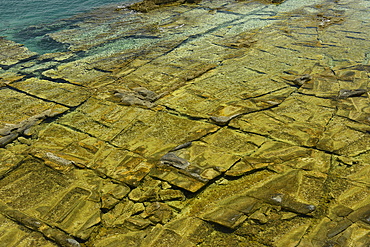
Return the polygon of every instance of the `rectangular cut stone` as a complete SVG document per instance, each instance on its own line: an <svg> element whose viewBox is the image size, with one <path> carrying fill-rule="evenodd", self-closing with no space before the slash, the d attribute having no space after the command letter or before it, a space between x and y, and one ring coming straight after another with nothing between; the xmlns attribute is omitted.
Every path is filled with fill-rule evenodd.
<svg viewBox="0 0 370 247"><path fill-rule="evenodd" d="M80 132L77 132L67 127L61 125L55 124L51 124L46 128L41 131L39 135L39 139L31 147L36 150L47 151L62 151L71 145L80 141L87 138L87 135Z"/></svg>
<svg viewBox="0 0 370 247"><path fill-rule="evenodd" d="M204 179L205 181L213 179L220 175L227 170L241 158L234 153L232 149L230 150L226 148L224 150L216 145L211 145L214 143L207 144L203 142L193 142L190 147L184 148L177 151L170 152L170 155L174 155L185 161L189 162L189 165L185 167L181 167L181 165L175 163L171 163L171 160L166 160L164 155L162 162L178 168L180 172L188 172L189 174L193 174L193 176L199 176L200 179Z"/></svg>
<svg viewBox="0 0 370 247"><path fill-rule="evenodd" d="M369 150L370 146L370 137L363 131L368 131L368 125L364 125L359 123L354 123L344 118L336 116L332 120L328 125L322 137L318 143L317 147L321 149L336 153L341 155L354 156Z"/></svg>
<svg viewBox="0 0 370 247"><path fill-rule="evenodd" d="M0 181L0 200L13 208L19 210L24 210L30 208L32 208L41 203L49 197L52 192L49 188L53 188L53 193L58 193L63 190L64 187L70 185L67 181L55 171L31 160L32 161L28 161L10 175L1 180Z"/></svg>
<svg viewBox="0 0 370 247"><path fill-rule="evenodd" d="M326 107L321 105L330 105L330 101L326 100L318 99L316 104L313 102L316 98L312 100L306 96L297 96L290 98L276 108L263 112L252 113L240 118L231 121L231 126L236 127L249 132L267 135L277 140L296 145L315 146L321 137L323 132L325 129L335 110L334 108Z"/></svg>
<svg viewBox="0 0 370 247"><path fill-rule="evenodd" d="M270 76L262 76L256 73L241 67L240 70L235 70L235 67L228 64L224 66L215 68L208 77L198 79L193 83L174 92L167 97L159 100L159 104L163 104L180 112L199 117L222 116L231 116L263 109L279 103L293 91L291 90L286 90L286 84L282 82L271 81ZM248 100L250 98L254 99Z"/></svg>
<svg viewBox="0 0 370 247"><path fill-rule="evenodd" d="M138 116L134 119L132 119L130 124L124 127L120 133L112 140L113 144L140 154L146 157L152 156L152 158L156 157L158 158L165 154L166 152L179 145L190 141L198 139L206 134L218 130L217 126L199 121L196 121L163 112L159 112L145 111L144 114Z"/></svg>
<svg viewBox="0 0 370 247"><path fill-rule="evenodd" d="M152 111L134 107L129 107L115 104L108 101L102 101L95 98L90 98L75 111L62 117L58 122L65 125L70 126L105 141L110 141L133 122L142 115L147 115L148 117L154 114Z"/></svg>
<svg viewBox="0 0 370 247"><path fill-rule="evenodd" d="M108 145L103 145L95 154L91 161L87 165L88 167L106 175L113 178L133 186L137 186L140 181L149 173L154 164L150 163L144 158L138 155L126 150L118 148Z"/></svg>
<svg viewBox="0 0 370 247"><path fill-rule="evenodd" d="M259 146L263 144L266 140L266 138L261 136L247 133L243 133L239 131L228 129L230 128L224 128L211 135L209 135L202 139L202 140L210 145L223 151L231 154L238 155L243 155L241 156L247 155L253 152L259 148Z"/></svg>
<svg viewBox="0 0 370 247"><path fill-rule="evenodd" d="M78 60L73 62L61 64L57 68L48 70L42 73L43 75L49 77L53 79L61 79L66 80L74 84L83 85L89 85L98 80L103 78L107 74L101 71L94 70L89 63L90 62Z"/></svg>
<svg viewBox="0 0 370 247"><path fill-rule="evenodd" d="M20 166L10 175L0 181L0 200L7 206L20 211L32 217L40 219L51 226L55 226L74 236L86 240L94 229L95 225L100 222L100 199L94 195L99 195L99 184L103 181L91 171L74 170L67 175L63 175L59 172L52 169L46 166L39 161L30 159L26 161ZM88 184L86 180L90 180Z"/></svg>
<svg viewBox="0 0 370 247"><path fill-rule="evenodd" d="M40 133L40 137L32 146L30 152L35 156L44 160L46 164L57 170L67 171L74 167L74 165L88 167L95 170L100 174L111 177L128 184L135 186L144 176L148 174L153 164L149 162L143 157L121 148L117 148L95 138L89 137L85 134L73 130L67 127L56 124L52 124Z"/></svg>
<svg viewBox="0 0 370 247"><path fill-rule="evenodd" d="M4 88L0 90L1 98L0 107L1 111L0 118L0 129L7 124L17 124L31 117L44 112L47 110L52 109L53 112L61 113L69 109L65 107L54 103L44 101L10 89Z"/></svg>
<svg viewBox="0 0 370 247"><path fill-rule="evenodd" d="M90 99L77 110L60 119L59 122L87 133L93 136L106 141L110 141L115 145L119 147L124 148L147 157L156 153L163 153L178 145L199 138L208 133L217 130L217 126L203 122L191 120L160 111L156 112L151 110L134 107L130 107L117 105L110 102L102 102L95 99Z"/></svg>
<svg viewBox="0 0 370 247"><path fill-rule="evenodd" d="M69 106L77 106L88 98L89 94L87 90L81 87L74 85L66 83L58 83L46 80L40 80L36 78L31 78L23 81L12 83L12 86L20 90L36 96L43 99Z"/></svg>

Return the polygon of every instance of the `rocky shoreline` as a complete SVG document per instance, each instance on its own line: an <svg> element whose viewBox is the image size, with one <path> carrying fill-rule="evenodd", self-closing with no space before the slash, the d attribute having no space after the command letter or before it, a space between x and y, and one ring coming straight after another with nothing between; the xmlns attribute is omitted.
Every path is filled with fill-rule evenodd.
<svg viewBox="0 0 370 247"><path fill-rule="evenodd" d="M370 140L369 75L370 5L368 1L312 1L308 4L298 0L287 0L281 3L253 1L152 2L144 1L140 10L139 4L102 8L68 19L69 26L43 33L45 40L64 48L59 52L38 54L15 42L0 37L0 92L1 96L0 141L0 242L8 246L185 246L370 246Z"/></svg>

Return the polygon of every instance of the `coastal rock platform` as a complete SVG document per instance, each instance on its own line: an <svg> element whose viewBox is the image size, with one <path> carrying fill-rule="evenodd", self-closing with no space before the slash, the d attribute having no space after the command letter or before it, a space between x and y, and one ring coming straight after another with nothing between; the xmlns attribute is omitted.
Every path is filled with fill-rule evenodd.
<svg viewBox="0 0 370 247"><path fill-rule="evenodd" d="M101 247L141 246L145 247L190 246L296 246L300 247L347 246L355 247L370 246L370 102L369 98L370 66L370 1L341 0L337 1L316 0L307 2L298 0L274 1L204 1L198 2L152 2L156 7L139 13L138 4L102 7L69 19L51 32L43 32L42 42L50 42L59 47L59 52L40 54L5 38L0 38L0 212L0 246L74 246Z"/></svg>

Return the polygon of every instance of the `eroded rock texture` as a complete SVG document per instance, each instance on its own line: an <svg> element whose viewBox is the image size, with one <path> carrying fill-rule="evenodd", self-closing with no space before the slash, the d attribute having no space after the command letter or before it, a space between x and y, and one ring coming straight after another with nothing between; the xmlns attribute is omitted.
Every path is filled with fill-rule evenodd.
<svg viewBox="0 0 370 247"><path fill-rule="evenodd" d="M175 246L300 246L370 246L370 104L368 95L370 66L370 3L364 0L331 1L317 0L309 3L288 0L284 1L231 1L175 2L147 1L142 5L147 14L133 11L138 5L100 8L63 22L74 24L44 34L46 39L59 45L68 51L39 55L14 42L0 38L0 49L0 243L6 246L140 246L144 247Z"/></svg>

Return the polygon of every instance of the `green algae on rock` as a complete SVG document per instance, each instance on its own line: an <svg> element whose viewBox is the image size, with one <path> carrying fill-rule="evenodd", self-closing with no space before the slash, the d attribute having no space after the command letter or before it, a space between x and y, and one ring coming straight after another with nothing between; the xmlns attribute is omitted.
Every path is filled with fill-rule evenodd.
<svg viewBox="0 0 370 247"><path fill-rule="evenodd" d="M152 2L155 8L146 13L131 11L135 7L109 6L70 18L74 25L45 34L48 38L67 48L66 52L39 55L29 52L26 47L2 38L0 42L3 53L0 60L0 92L1 96L0 137L0 221L1 241L10 245L18 241L21 245L39 244L45 246L165 246L364 246L370 245L369 214L369 88L369 3L351 0L335 2L319 0L309 2L287 0L283 1L210 1L180 5L176 2Z"/></svg>

